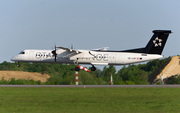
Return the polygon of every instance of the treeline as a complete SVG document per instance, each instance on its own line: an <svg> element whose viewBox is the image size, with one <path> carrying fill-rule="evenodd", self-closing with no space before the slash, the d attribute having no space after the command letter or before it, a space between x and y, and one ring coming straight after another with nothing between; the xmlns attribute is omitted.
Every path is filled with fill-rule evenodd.
<svg viewBox="0 0 180 113"><path fill-rule="evenodd" d="M133 65L129 65L125 66L117 72L114 66L105 66L102 70L98 69L95 71L90 71L89 73L82 70L79 73L79 84L82 85L105 85L109 84L110 80L110 76L111 72L113 76L113 81L115 85L124 84L149 84L148 81L148 75L152 73L153 72L165 62L169 58L165 58L163 59L150 61L144 64ZM13 78L9 81L5 81L3 77L1 81L0 79L0 84L44 84L59 85L57 84L66 85L74 85L75 83L75 73L74 68L75 70L75 65L72 64L68 65L60 64L56 63L52 64L46 63L20 63L21 66L19 67L16 66L16 63L12 63L4 61L4 62L0 64L0 70L24 71L29 72L33 72L46 73L50 75L51 77L45 83L41 83L41 81L28 80L20 79L16 80Z"/></svg>
<svg viewBox="0 0 180 113"><path fill-rule="evenodd" d="M5 80L4 77L0 80L0 84L4 84L17 85L42 85L43 83L39 80L40 81L35 81L32 79L28 80L30 79L27 80L23 79L19 79L15 80L15 78L11 78L11 80Z"/></svg>

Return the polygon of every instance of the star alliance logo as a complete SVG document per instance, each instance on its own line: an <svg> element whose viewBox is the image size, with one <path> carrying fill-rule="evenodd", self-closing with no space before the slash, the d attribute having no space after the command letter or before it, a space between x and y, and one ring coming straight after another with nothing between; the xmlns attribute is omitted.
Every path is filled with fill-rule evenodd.
<svg viewBox="0 0 180 113"><path fill-rule="evenodd" d="M159 39L157 36L155 40L153 40L153 42L155 45L155 47L163 45L161 44L162 40L163 39Z"/></svg>

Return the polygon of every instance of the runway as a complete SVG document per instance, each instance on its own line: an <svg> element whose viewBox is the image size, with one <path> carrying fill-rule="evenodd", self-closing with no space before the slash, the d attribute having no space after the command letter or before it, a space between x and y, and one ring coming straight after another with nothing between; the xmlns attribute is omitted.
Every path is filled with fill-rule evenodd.
<svg viewBox="0 0 180 113"><path fill-rule="evenodd" d="M37 87L54 87L69 88L176 88L180 87L180 85L0 85L0 87L32 87L30 88Z"/></svg>

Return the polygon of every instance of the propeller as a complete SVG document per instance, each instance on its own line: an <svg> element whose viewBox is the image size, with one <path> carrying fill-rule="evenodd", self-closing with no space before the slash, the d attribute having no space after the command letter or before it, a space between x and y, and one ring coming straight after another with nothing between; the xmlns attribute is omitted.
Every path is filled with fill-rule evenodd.
<svg viewBox="0 0 180 113"><path fill-rule="evenodd" d="M73 47L73 44L71 44L71 49L75 49Z"/></svg>
<svg viewBox="0 0 180 113"><path fill-rule="evenodd" d="M73 44L71 44L70 48L69 48L71 52L74 48L73 47Z"/></svg>
<svg viewBox="0 0 180 113"><path fill-rule="evenodd" d="M56 62L57 55L56 52L56 44L55 46L55 51L54 49L51 53L55 56L55 64Z"/></svg>
<svg viewBox="0 0 180 113"><path fill-rule="evenodd" d="M56 49L56 44L55 47L55 64L56 62L56 56L57 58Z"/></svg>

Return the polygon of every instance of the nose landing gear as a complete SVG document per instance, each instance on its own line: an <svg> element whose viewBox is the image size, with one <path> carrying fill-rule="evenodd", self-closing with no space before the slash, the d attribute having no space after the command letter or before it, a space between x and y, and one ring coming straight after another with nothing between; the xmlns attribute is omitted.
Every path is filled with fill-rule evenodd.
<svg viewBox="0 0 180 113"><path fill-rule="evenodd" d="M16 66L19 67L20 67L20 65L18 61Z"/></svg>

